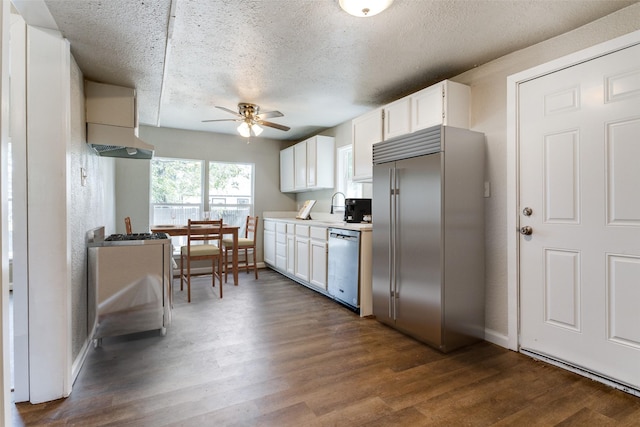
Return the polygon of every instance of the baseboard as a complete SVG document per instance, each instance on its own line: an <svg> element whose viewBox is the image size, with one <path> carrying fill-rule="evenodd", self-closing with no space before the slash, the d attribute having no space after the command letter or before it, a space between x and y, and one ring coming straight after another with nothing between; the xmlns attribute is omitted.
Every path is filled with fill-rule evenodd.
<svg viewBox="0 0 640 427"><path fill-rule="evenodd" d="M487 341L505 348L509 349L509 340L508 336L497 332L497 331L487 328L485 328L485 334L484 339Z"/></svg>
<svg viewBox="0 0 640 427"><path fill-rule="evenodd" d="M72 365L72 384L74 384L77 378L88 355L88 351L93 347L93 339L87 339L83 345L78 355L75 359ZM93 336L93 333L89 336Z"/></svg>

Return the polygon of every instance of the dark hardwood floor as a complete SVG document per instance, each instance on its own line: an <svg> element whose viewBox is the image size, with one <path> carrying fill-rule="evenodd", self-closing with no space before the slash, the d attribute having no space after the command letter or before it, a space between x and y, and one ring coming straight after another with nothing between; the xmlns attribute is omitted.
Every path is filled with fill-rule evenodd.
<svg viewBox="0 0 640 427"><path fill-rule="evenodd" d="M261 270L259 280L242 273L240 286L226 285L223 300L210 287L210 278L206 276L195 279L191 304L187 304L185 292L175 291L173 322L164 338L156 331L126 337L104 338L102 348L91 350L69 398L43 404L16 404L13 419L15 425L212 426L490 426L511 425L544 426L640 426L640 399L609 387L489 343L484 342L444 355L371 319L361 319L348 310L270 270Z"/></svg>

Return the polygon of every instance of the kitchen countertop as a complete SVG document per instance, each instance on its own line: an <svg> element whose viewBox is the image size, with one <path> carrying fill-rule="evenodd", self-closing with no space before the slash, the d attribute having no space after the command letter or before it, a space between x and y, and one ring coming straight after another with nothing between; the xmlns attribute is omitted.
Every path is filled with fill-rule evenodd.
<svg viewBox="0 0 640 427"><path fill-rule="evenodd" d="M360 231L372 231L372 223L349 223L339 220L336 215L316 215L311 215L313 219L305 220L295 218L296 213L282 212L264 212L263 217L264 219L278 222L285 222L311 226L330 227L353 230Z"/></svg>

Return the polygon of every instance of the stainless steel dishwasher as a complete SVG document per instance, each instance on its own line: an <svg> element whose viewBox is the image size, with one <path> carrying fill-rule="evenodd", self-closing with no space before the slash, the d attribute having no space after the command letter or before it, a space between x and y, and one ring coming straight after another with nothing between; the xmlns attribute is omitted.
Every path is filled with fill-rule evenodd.
<svg viewBox="0 0 640 427"><path fill-rule="evenodd" d="M355 311L359 311L359 267L360 235L359 231L336 228L329 228L328 253L328 292L335 299Z"/></svg>

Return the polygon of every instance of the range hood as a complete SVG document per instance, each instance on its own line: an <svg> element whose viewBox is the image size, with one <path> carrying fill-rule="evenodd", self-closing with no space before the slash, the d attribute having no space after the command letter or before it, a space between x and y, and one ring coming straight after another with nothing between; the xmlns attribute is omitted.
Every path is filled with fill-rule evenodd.
<svg viewBox="0 0 640 427"><path fill-rule="evenodd" d="M89 81L85 81L85 98L87 129L87 142L99 156L135 159L152 159L154 152L154 146L146 143L138 138L136 98L134 89Z"/></svg>
<svg viewBox="0 0 640 427"><path fill-rule="evenodd" d="M154 146L150 145L139 139L132 128L92 123L87 123L87 141L92 148L101 156L108 157L114 157L134 159L152 159L154 152Z"/></svg>

